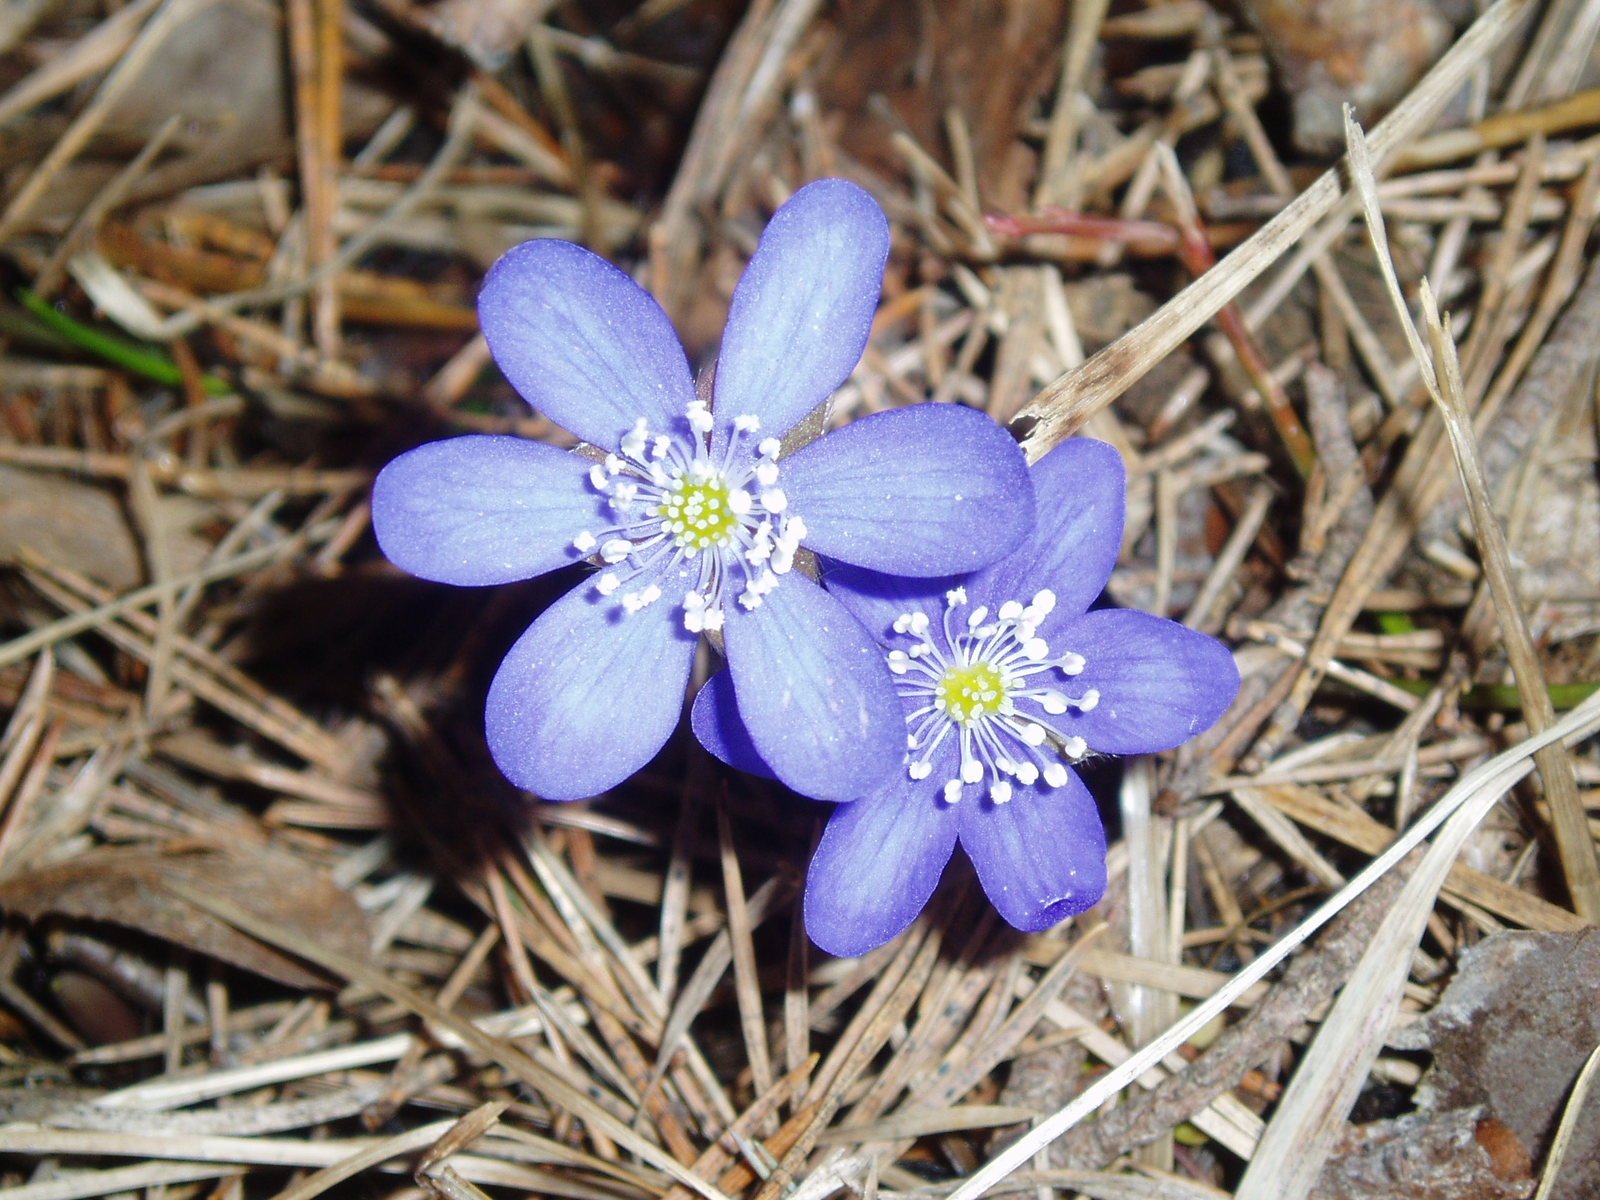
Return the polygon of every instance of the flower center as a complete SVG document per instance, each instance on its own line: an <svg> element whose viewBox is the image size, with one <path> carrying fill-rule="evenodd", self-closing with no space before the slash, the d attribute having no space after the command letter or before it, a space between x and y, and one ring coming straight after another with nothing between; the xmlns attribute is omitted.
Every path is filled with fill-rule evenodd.
<svg viewBox="0 0 1600 1200"><path fill-rule="evenodd" d="M970 666L949 668L935 687L936 703L942 703L951 718L966 726L980 721L986 716L998 712L1006 701L1008 690L1004 679L997 668L988 661L980 661Z"/></svg>
<svg viewBox="0 0 1600 1200"><path fill-rule="evenodd" d="M677 433L656 433L641 418L621 441L620 449L589 469L589 485L603 496L616 524L603 530L582 530L571 543L582 556L597 554L604 568L594 584L601 596L615 595L624 614L637 612L662 598L664 585L683 588L683 623L691 633L722 628L725 601L731 591L746 609L756 609L790 569L806 529L802 518L788 512L787 496L777 485L779 440L769 437L749 446L760 425L754 416L738 416L715 456L708 438L715 422L705 403L691 402Z"/></svg>
<svg viewBox="0 0 1600 1200"><path fill-rule="evenodd" d="M925 612L902 613L893 623L893 633L911 642L909 649L892 649L886 658L900 694L917 704L908 716L908 774L916 781L932 776L934 754L950 737L955 741L959 762L958 774L944 783L943 798L949 804L960 802L966 787L987 783L991 800L1002 804L1013 798L1013 782L1029 787L1041 781L1050 789L1065 785L1069 774L1060 756L1076 761L1089 751L1082 737L1062 734L1039 718L1092 710L1099 703L1099 692L1091 687L1074 698L1058 689L1087 666L1083 656L1069 651L1054 653L1037 628L1055 607L1054 593L1043 589L1026 605L1011 599L999 605L992 619L989 607L979 604L958 620L957 611L969 607L966 591L959 587L947 593L944 617L937 628Z"/></svg>
<svg viewBox="0 0 1600 1200"><path fill-rule="evenodd" d="M702 551L714 546L726 546L732 541L739 522L729 503L729 490L725 481L718 477L702 480L686 478L681 478L666 492L664 500L657 513L667 528L675 535L678 546L687 550Z"/></svg>

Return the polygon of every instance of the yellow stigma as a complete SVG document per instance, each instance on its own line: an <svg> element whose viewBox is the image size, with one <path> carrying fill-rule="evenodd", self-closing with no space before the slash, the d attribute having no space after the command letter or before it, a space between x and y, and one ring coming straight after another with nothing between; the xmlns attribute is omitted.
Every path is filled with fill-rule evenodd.
<svg viewBox="0 0 1600 1200"><path fill-rule="evenodd" d="M963 724L970 724L998 711L1006 696L1006 687L1000 672L987 662L979 662L966 666L949 668L936 686L935 699L942 703L949 717Z"/></svg>
<svg viewBox="0 0 1600 1200"><path fill-rule="evenodd" d="M657 513L667 527L674 535L679 546L689 550L697 551L727 544L740 523L730 504L728 487L720 478L701 480L682 478L665 495Z"/></svg>

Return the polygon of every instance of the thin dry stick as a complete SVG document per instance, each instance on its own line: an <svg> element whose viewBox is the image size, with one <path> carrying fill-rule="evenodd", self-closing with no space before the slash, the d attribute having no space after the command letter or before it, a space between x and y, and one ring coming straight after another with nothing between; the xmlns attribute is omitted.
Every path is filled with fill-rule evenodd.
<svg viewBox="0 0 1600 1200"><path fill-rule="evenodd" d="M1537 735L1555 720L1548 687L1513 580L1504 532L1494 512L1466 406L1459 360L1446 323L1441 321L1426 279L1421 286L1432 351L1424 348L1405 303L1389 252L1372 169L1362 134L1347 105L1345 123L1353 181L1359 193L1382 274L1430 395L1440 409L1466 494L1503 637L1529 729ZM1577 912L1589 922L1600 922L1600 865L1579 794L1571 756L1558 744L1535 756L1552 813L1553 828L1565 877Z"/></svg>
<svg viewBox="0 0 1600 1200"><path fill-rule="evenodd" d="M1540 733L1555 720L1549 688L1511 574L1509 553L1504 534L1490 502L1487 485L1463 399L1460 372L1447 322L1441 323L1425 280L1423 298L1436 360L1442 363L1441 391L1435 398L1444 411L1446 428L1467 495L1485 571L1526 721L1531 731ZM1572 758L1563 746L1555 745L1535 756L1549 807L1560 860L1576 912L1590 923L1600 923L1600 863L1579 792Z"/></svg>
<svg viewBox="0 0 1600 1200"><path fill-rule="evenodd" d="M1294 819L1321 835L1370 855L1378 855L1394 841L1394 830L1366 814L1363 809L1330 801L1321 791L1280 784L1261 787L1258 792L1244 788L1236 789L1235 796L1258 796L1256 803L1270 805L1270 810ZM1447 878L1444 888L1445 897L1484 909L1502 919L1534 930L1578 932L1588 924L1575 914L1529 892L1459 863Z"/></svg>
<svg viewBox="0 0 1600 1200"><path fill-rule="evenodd" d="M287 13L296 125L296 144L301 186L308 267L315 270L331 260L338 250L333 218L338 210L337 185L337 159L340 139L339 100L342 79L341 0L288 0ZM339 349L339 311L335 282L331 274L320 279L313 291L313 335L319 351L328 358L337 356Z"/></svg>
<svg viewBox="0 0 1600 1200"><path fill-rule="evenodd" d="M1240 1081L1247 1070L1263 1060L1274 1046L1289 1039L1313 1012L1341 985L1399 890L1399 878L1386 876L1339 917L1312 953L1296 958L1265 998L1237 1023L1231 1026L1184 1072L1167 1077L1150 1091L1132 1094L1127 1101L1094 1122L1081 1125L1060 1143L1061 1161L1076 1167L1102 1167L1110 1164L1131 1145L1139 1145L1168 1133L1176 1124L1189 1119Z"/></svg>
<svg viewBox="0 0 1600 1200"><path fill-rule="evenodd" d="M731 825L721 795L716 806L720 856L732 949L737 1005L753 1084L757 1093L765 1093L773 1087L773 1070L767 1041L759 978L759 971L742 876L734 846Z"/></svg>
<svg viewBox="0 0 1600 1200"><path fill-rule="evenodd" d="M1034 194L1034 208L1042 208L1053 204L1068 207L1075 206L1078 181L1073 166L1079 126L1077 104L1109 5L1109 0L1085 0L1071 6L1069 23L1055 99L1039 168L1039 181Z"/></svg>
<svg viewBox="0 0 1600 1200"><path fill-rule="evenodd" d="M1315 1184L1398 1011L1404 984L1446 875L1468 839L1504 793L1499 787L1484 787L1453 805L1433 844L1427 848L1295 1072L1286 1094L1266 1129L1236 1193L1236 1200L1304 1200ZM1535 754L1555 740L1537 735L1524 745ZM1517 774L1527 773L1523 762Z"/></svg>
<svg viewBox="0 0 1600 1200"><path fill-rule="evenodd" d="M1329 662L1371 593L1392 568L1416 533L1418 514L1433 510L1449 487L1449 474L1436 469L1435 461L1444 437L1440 424L1424 421L1371 518L1365 521L1364 535L1349 556L1342 576L1328 582L1331 593L1322 622L1305 658L1282 684L1282 701L1251 755L1256 758L1269 758L1300 719ZM1586 388L1593 374L1595 329L1600 325L1600 261L1590 265L1575 291L1555 270L1536 311L1475 417L1480 429L1491 419L1513 386L1519 386L1518 401L1537 411L1551 406L1574 385ZM1564 304L1565 309L1548 340L1544 335ZM1582 218L1575 210L1571 228L1579 227ZM1582 238L1573 238L1574 248L1581 247ZM1600 176L1596 177L1596 194L1600 196Z"/></svg>
<svg viewBox="0 0 1600 1200"><path fill-rule="evenodd" d="M710 1200L728 1200L720 1191L668 1156L589 1098L578 1086L568 1082L508 1043L395 980L376 967L326 949L320 943L214 895L206 895L169 880L168 890L250 935L304 959L337 976L362 985L438 1027L451 1031L469 1049L498 1064L553 1103L566 1108L585 1122L596 1127L643 1160Z"/></svg>
<svg viewBox="0 0 1600 1200"><path fill-rule="evenodd" d="M1226 49L1219 41L1210 51L1215 68L1219 96L1243 136L1262 175L1275 194L1287 198L1294 194L1291 177L1278 158L1255 109L1250 102ZM1374 381L1392 407L1401 399L1390 385L1395 373L1387 353L1348 289L1331 256L1324 252L1311 259L1310 267L1348 329L1349 335Z"/></svg>
<svg viewBox="0 0 1600 1200"><path fill-rule="evenodd" d="M1410 852L1434 833L1451 815L1476 798L1499 797L1532 769L1528 761L1533 751L1560 740L1586 736L1600 726L1600 697L1597 693L1552 728L1513 747L1469 772L1383 855L1373 861L1338 892L1177 1024L1133 1055L993 1159L952 1193L950 1200L975 1200L1178 1048L1229 1007L1247 989L1257 983Z"/></svg>
<svg viewBox="0 0 1600 1200"><path fill-rule="evenodd" d="M174 682L302 758L334 773L345 756L338 742L307 715L252 680L236 667L189 639L173 636L170 666ZM90 603L105 605L104 592L60 565L48 562L31 553L24 556L32 585L67 610L86 608ZM123 612L121 622L107 621L95 626L97 632L128 653L148 662L155 658L158 650L147 639L159 637L159 623L136 608Z"/></svg>
<svg viewBox="0 0 1600 1200"><path fill-rule="evenodd" d="M1340 202L1343 190L1338 172L1331 169L1205 276L1195 281L1140 325L1046 387L1020 415L1038 421L1025 444L1031 458L1038 458L1110 403L1185 340ZM1484 13L1375 130L1371 140L1375 158L1384 160L1418 131L1530 6L1530 0L1501 0Z"/></svg>

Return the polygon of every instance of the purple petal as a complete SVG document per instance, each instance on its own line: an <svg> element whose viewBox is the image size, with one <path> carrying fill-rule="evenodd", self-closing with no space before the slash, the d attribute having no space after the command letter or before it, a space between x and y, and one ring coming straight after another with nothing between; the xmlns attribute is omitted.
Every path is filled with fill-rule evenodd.
<svg viewBox="0 0 1600 1200"><path fill-rule="evenodd" d="M540 616L509 651L490 686L486 708L488 744L497 765L512 782L549 800L569 800L595 795L619 783L647 763L663 745L678 722L697 639L684 632L680 607L663 599L637 613L624 616L615 598L601 598L587 582L565 595Z"/></svg>
<svg viewBox="0 0 1600 1200"><path fill-rule="evenodd" d="M1174 747L1209 728L1229 707L1239 688L1239 675L1230 651L1217 640L1173 622L1138 611L1110 609L1091 612L1042 630L1053 655L1071 651L1084 656L1086 668L1061 691L1078 697L1091 687L1099 692L1098 703L1087 713L1072 709L1065 716L1039 718L1065 734L1082 737L1092 751L1114 754L1152 753Z"/></svg>
<svg viewBox="0 0 1600 1200"><path fill-rule="evenodd" d="M901 770L899 778L871 796L836 807L809 868L804 899L804 917L808 935L823 950L842 957L862 955L898 935L919 915L934 890L956 844L959 820L956 807L942 803L928 781L912 782Z"/></svg>
<svg viewBox="0 0 1600 1200"><path fill-rule="evenodd" d="M1031 475L1036 499L1037 523L1031 536L1018 550L971 581L969 588L976 601L993 605L1013 598L1026 605L1041 588L1055 592L1057 619L1083 614L1104 589L1118 558L1124 526L1126 473L1121 455L1110 444L1081 437L1064 442L1032 466Z"/></svg>
<svg viewBox="0 0 1600 1200"><path fill-rule="evenodd" d="M756 776L776 780L776 775L757 750L737 710L731 673L723 669L712 676L700 690L691 708L691 725L693 732L704 748L727 765Z"/></svg>
<svg viewBox="0 0 1600 1200"><path fill-rule="evenodd" d="M1007 923L1028 932L1041 931L1098 903L1106 888L1106 839L1095 801L1077 776L1071 772L1062 788L1019 787L1006 805L974 797L960 804L960 840L974 864L986 894Z"/></svg>
<svg viewBox="0 0 1600 1200"><path fill-rule="evenodd" d="M601 516L599 504L586 479L588 464L571 454L545 444L508 436L466 436L422 445L397 457L380 472L373 486L372 521L382 551L398 567L421 578L463 586L478 586L526 579L581 559L571 542L580 531L595 527Z"/></svg>
<svg viewBox="0 0 1600 1200"><path fill-rule="evenodd" d="M606 449L614 449L638 417L644 417L653 430L664 430L681 417L695 393L688 363L670 321L655 300L621 270L579 246L559 240L534 240L510 249L490 270L478 300L480 322L494 358L515 389L546 417L579 437Z"/></svg>
<svg viewBox="0 0 1600 1200"><path fill-rule="evenodd" d="M961 577L954 576L915 578L886 574L847 564L828 561L823 565L823 582L828 591L837 597L880 644L889 644L893 642L892 623L902 614L915 611L926 612L932 621L941 621L946 605L946 592L958 584Z"/></svg>
<svg viewBox="0 0 1600 1200"><path fill-rule="evenodd" d="M784 783L802 794L825 800L848 801L874 790L900 768L906 737L902 711L882 652L840 602L800 573L791 571L753 612L736 602L726 605L725 645L739 712L761 757Z"/></svg>
<svg viewBox="0 0 1600 1200"><path fill-rule="evenodd" d="M886 572L924 577L971 571L995 561L1024 541L1034 522L1033 492L1025 460L1009 433L983 414L953 405L921 404L864 418L829 433L782 461L779 484L808 529L805 545L832 558Z"/></svg>
<svg viewBox="0 0 1600 1200"><path fill-rule="evenodd" d="M721 431L740 414L759 417L763 434L780 437L849 378L866 345L879 296L889 245L888 222L868 193L845 180L824 179L803 187L773 215L733 295L715 381L715 407Z"/></svg>

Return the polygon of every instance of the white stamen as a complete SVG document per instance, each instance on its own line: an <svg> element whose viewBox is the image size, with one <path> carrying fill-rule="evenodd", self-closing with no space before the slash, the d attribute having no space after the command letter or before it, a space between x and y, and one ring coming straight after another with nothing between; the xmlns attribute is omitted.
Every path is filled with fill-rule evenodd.
<svg viewBox="0 0 1600 1200"><path fill-rule="evenodd" d="M658 599L661 584L680 582L699 602L685 600L682 611L685 628L697 633L720 629L727 604L736 598L747 608L756 608L791 568L805 533L804 523L789 511L788 497L778 486L780 440L768 436L751 449L762 423L756 414L736 414L727 443L707 437L717 426L708 403L697 400L688 404L673 433L655 433L645 418L636 419L619 440L618 451L589 466L586 477L595 491L606 496L607 528L578 531L572 547L585 557L596 553L606 565L626 564L628 569L609 573L596 585L602 596L617 595L624 611L636 612Z"/></svg>
<svg viewBox="0 0 1600 1200"><path fill-rule="evenodd" d="M947 803L956 803L964 787L986 784L992 803L1009 803L1024 788L1065 786L1071 776L1064 760L1076 761L1090 753L1084 738L1067 734L1057 719L1074 710L1089 711L1101 700L1098 690L1089 688L1078 698L1061 688L1067 678L1086 669L1084 656L1051 645L1037 630L1056 606L1055 593L1041 589L1026 606L1018 599L998 597L993 608L980 603L958 616L957 611L971 603L964 585L945 592L947 611L941 621L932 621L926 612L914 609L894 615L888 636L906 641L887 650L886 661L898 692L909 704L907 773L917 781L933 776L939 746L956 759L958 776L941 785Z"/></svg>
<svg viewBox="0 0 1600 1200"><path fill-rule="evenodd" d="M630 432L623 437L620 444L621 453L631 459L638 460L643 457L649 438L647 424L644 418L639 418L635 422Z"/></svg>
<svg viewBox="0 0 1600 1200"><path fill-rule="evenodd" d="M621 603L627 613L636 613L658 600L662 593L658 585L651 584L639 591L627 593L621 597Z"/></svg>
<svg viewBox="0 0 1600 1200"><path fill-rule="evenodd" d="M620 579L614 572L605 572L598 576L596 583L596 590L603 596L608 597L614 593L620 585Z"/></svg>
<svg viewBox="0 0 1600 1200"><path fill-rule="evenodd" d="M763 521L757 529L753 543L745 553L744 558L753 565L762 565L770 558L774 546L770 521Z"/></svg>

